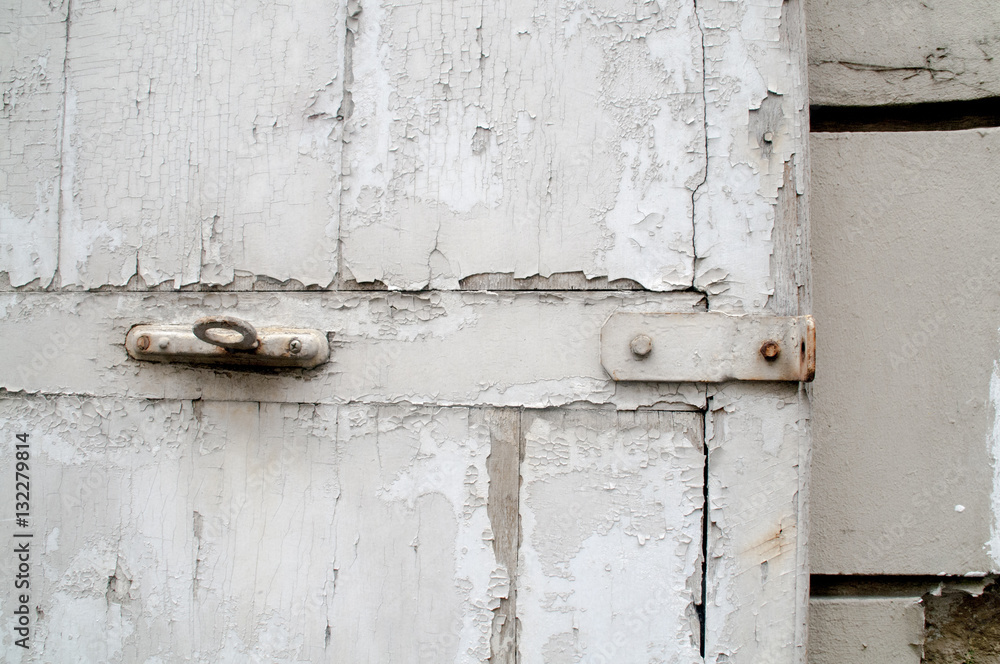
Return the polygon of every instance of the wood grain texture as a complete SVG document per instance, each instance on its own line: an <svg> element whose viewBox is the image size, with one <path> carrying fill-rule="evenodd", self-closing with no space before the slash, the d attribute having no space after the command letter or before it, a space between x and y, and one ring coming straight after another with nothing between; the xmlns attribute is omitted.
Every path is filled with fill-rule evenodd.
<svg viewBox="0 0 1000 664"><path fill-rule="evenodd" d="M742 3L708 0L698 3L698 15L704 30L706 67L706 122L709 154L707 178L695 197L695 243L697 259L695 286L709 294L712 309L750 312L765 307L775 292L775 276L771 263L784 221L780 220L779 189L795 184L796 194L804 194L806 185L805 149L808 132L804 45L805 31L801 0ZM786 166L790 162L794 169L793 182L786 181Z"/></svg>
<svg viewBox="0 0 1000 664"><path fill-rule="evenodd" d="M707 549L706 661L749 663L805 662L805 630L808 608L808 577L805 558L808 526L807 501L809 454L809 405L804 391L794 385L734 383L712 394L707 419L709 521Z"/></svg>
<svg viewBox="0 0 1000 664"><path fill-rule="evenodd" d="M740 3L707 0L697 4L705 34L706 86L709 163L707 180L696 196L695 243L698 259L695 285L708 292L710 311L803 315L811 312L806 140L808 136L804 15L801 0ZM709 506L705 658L714 664L800 663L805 662L808 590L807 542L810 436L808 391L787 385L734 383L710 390L706 419L709 477ZM822 321L818 321L818 343L822 349ZM821 349L817 372L823 372Z"/></svg>
<svg viewBox="0 0 1000 664"><path fill-rule="evenodd" d="M516 600L517 588L518 550L521 536L519 502L521 454L521 435L520 431L521 411L514 409L488 409L474 409L470 414L470 423L488 428L490 437L490 452L486 462L489 475L489 493L487 507L493 538L492 542L496 560L507 572L509 585L506 597L502 597L494 612L491 636L491 664L517 664L518 617Z"/></svg>

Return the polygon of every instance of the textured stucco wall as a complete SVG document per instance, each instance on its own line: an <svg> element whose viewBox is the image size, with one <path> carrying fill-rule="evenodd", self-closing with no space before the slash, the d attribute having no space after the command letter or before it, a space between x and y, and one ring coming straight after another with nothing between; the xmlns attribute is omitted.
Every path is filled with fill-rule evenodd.
<svg viewBox="0 0 1000 664"><path fill-rule="evenodd" d="M1000 562L995 544L996 364L1000 355L1000 296L995 288L1000 272L995 221L1000 214L997 189L1000 129L949 132L813 134L812 210L816 312L823 333L821 365L816 382L814 503L811 559L813 574L970 574L996 571Z"/></svg>
<svg viewBox="0 0 1000 664"><path fill-rule="evenodd" d="M807 0L810 97L811 104L841 106L867 106L981 98L1000 95L1000 8L994 0L896 0L873 2L869 0Z"/></svg>

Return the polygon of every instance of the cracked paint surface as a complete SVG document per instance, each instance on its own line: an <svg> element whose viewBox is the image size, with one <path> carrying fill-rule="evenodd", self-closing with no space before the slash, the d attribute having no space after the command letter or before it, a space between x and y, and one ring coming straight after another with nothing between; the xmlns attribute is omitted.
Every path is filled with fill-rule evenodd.
<svg viewBox="0 0 1000 664"><path fill-rule="evenodd" d="M518 576L518 612L522 624L519 644L527 662L659 662L675 664L700 662L700 627L693 606L701 601L702 550L701 546L704 464L702 414L696 413L639 412L619 413L608 411L579 412L542 411L527 417L524 426L525 446L521 488L523 541Z"/></svg>
<svg viewBox="0 0 1000 664"><path fill-rule="evenodd" d="M4 427L32 430L35 522L44 550L36 552L32 591L39 609L32 651L24 652L12 644L9 629L0 639L5 662L216 661L220 662L377 661L387 652L408 653L403 661L487 661L493 610L508 591L508 571L495 561L487 512L489 432L465 410L402 406L328 406L250 402L105 400L77 397L0 399ZM3 557L0 568L10 573L11 557Z"/></svg>
<svg viewBox="0 0 1000 664"><path fill-rule="evenodd" d="M678 1L614 3L519 1L501 6L470 0L459 3L402 5L386 2L365 2L353 57L355 118L346 149L342 233L345 268L359 281L379 280L395 288L454 288L461 277L484 272L513 272L515 278L580 269L589 277L630 278L655 291L690 286L692 275L692 194L705 169L700 35L691 3Z"/></svg>
<svg viewBox="0 0 1000 664"><path fill-rule="evenodd" d="M804 146L808 132L805 116L807 97L804 72L790 49L796 25L801 25L801 7L776 0L752 3L705 0L698 3L698 16L705 31L706 123L708 134L708 177L695 198L696 288L710 294L713 309L747 313L765 307L776 286L771 263L779 217L778 192L785 183L785 165L794 159L796 194L804 194ZM754 111L761 111L768 102L775 107L753 123Z"/></svg>
<svg viewBox="0 0 1000 664"><path fill-rule="evenodd" d="M5 6L0 10L5 28L0 44L0 177L0 271L5 271L12 286L20 286L38 280L42 286L49 286L55 273L57 261L60 178L59 159L62 116L63 76L66 43L65 7L38 0Z"/></svg>
<svg viewBox="0 0 1000 664"><path fill-rule="evenodd" d="M65 51L65 91L57 135L39 142L57 153L22 160L33 169L36 164L59 173L59 234L50 232L51 223L32 217L29 227L39 250L48 252L30 272L23 265L29 246L15 246L11 265L0 264L17 286L37 275L43 285L52 280L57 266L58 286L87 288L125 284L135 275L148 284L229 283L238 271L327 285L336 273L337 197L333 181L339 176L342 120L337 117L342 92L343 6L334 0L319 6L218 3L204 6L183 2L123 3L112 1L70 4L64 25L39 35L36 48L49 54L51 89L63 86L61 49ZM0 197L0 208L22 219L28 193L14 188ZM46 101L45 90L24 97L24 108ZM15 124L18 142L22 126L31 136L32 122ZM51 263L51 253L58 253L58 266ZM26 239L24 229L10 239Z"/></svg>
<svg viewBox="0 0 1000 664"><path fill-rule="evenodd" d="M625 661L696 662L702 646L712 662L801 661L805 539L793 526L777 550L766 549L767 589L747 582L762 563L744 550L759 530L793 523L805 513L800 432L806 406L788 394L731 385L723 398L700 385L614 384L600 366L599 329L614 311L785 311L782 238L800 230L781 202L803 193L805 84L798 2L686 0L402 4L335 0L317 5L95 2L37 7L44 37L3 71L6 116L15 163L31 167L7 176L16 186L0 191L1 271L14 291L0 298L0 335L14 341L0 406L7 425L37 431L46 549L38 566L44 585L33 661L164 661L178 655L205 662L376 661L535 662ZM140 322L180 323L223 312L268 325L313 327L329 332L333 362L310 372L265 373L135 363L121 346L128 328ZM467 277L563 275L550 283L627 280L634 291L455 292ZM495 429L484 408L493 406L519 422L507 443L524 454L514 471L490 468ZM703 571L704 418L709 408L709 449L723 450L716 480L709 479L711 556ZM773 476L767 509L744 510L743 496ZM705 625L697 623L705 577L713 589ZM37 106L49 112L29 129L22 118ZM268 292L240 293L253 277ZM197 286L230 292L163 292ZM26 256L14 242L38 245Z"/></svg>
<svg viewBox="0 0 1000 664"><path fill-rule="evenodd" d="M687 409L704 406L704 388L692 384L614 383L600 365L600 329L613 311L703 311L701 296L690 294L614 293L340 293L72 293L13 293L0 296L0 337L31 351L10 356L4 388L32 392L185 399L257 400L265 397L277 401L320 403L409 403L540 407L568 405L575 402L612 403L625 410L646 406ZM225 371L181 364L159 364L130 360L122 344L127 332L134 324L194 321L205 315L236 315L259 327L286 324L323 330L330 334L331 361L312 370L284 372Z"/></svg>
<svg viewBox="0 0 1000 664"><path fill-rule="evenodd" d="M0 264L11 286L78 288L226 285L248 276L323 288L376 281L393 289L456 289L470 275L504 273L518 278L572 272L591 278L628 279L652 291L698 289L716 297L713 307L745 312L765 304L776 288L771 266L779 192L792 169L797 194L803 193L805 82L799 60L788 51L800 27L800 12L776 0L761 3L646 1L619 7L593 2L562 4L525 0L499 8L479 2L405 5L332 1L321 7L138 5L118 8L110 1L68 6L63 32L48 30L36 57L17 59L4 93L24 108L63 105L48 126L47 157L20 160L45 167L0 201L0 220L9 243ZM9 116L17 141L25 120ZM28 254L14 243L27 240L36 249Z"/></svg>

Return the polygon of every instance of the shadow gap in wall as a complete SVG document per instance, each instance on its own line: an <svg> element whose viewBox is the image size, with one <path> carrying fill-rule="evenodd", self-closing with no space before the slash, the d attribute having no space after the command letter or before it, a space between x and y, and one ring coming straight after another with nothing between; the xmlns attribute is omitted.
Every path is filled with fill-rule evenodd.
<svg viewBox="0 0 1000 664"><path fill-rule="evenodd" d="M881 132L904 131L947 131L995 127L1000 126L1000 96L982 99L881 106L810 106L810 131L815 132Z"/></svg>

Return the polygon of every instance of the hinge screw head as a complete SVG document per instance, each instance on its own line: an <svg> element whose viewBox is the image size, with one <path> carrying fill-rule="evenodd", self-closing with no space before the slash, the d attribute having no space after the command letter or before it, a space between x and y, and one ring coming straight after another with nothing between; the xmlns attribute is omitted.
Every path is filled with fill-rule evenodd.
<svg viewBox="0 0 1000 664"><path fill-rule="evenodd" d="M630 345L631 352L638 358L644 358L648 356L652 349L652 341L650 337L644 334L637 335L631 342Z"/></svg>
<svg viewBox="0 0 1000 664"><path fill-rule="evenodd" d="M302 346L301 342L298 338L294 338L288 343L289 351L293 354L298 354L301 350Z"/></svg>
<svg viewBox="0 0 1000 664"><path fill-rule="evenodd" d="M760 349L760 353L766 361L775 361L780 354L780 346L776 341L768 340L763 343Z"/></svg>
<svg viewBox="0 0 1000 664"><path fill-rule="evenodd" d="M141 351L146 351L150 345L150 341L149 337L145 335L140 335L136 341L137 348Z"/></svg>

